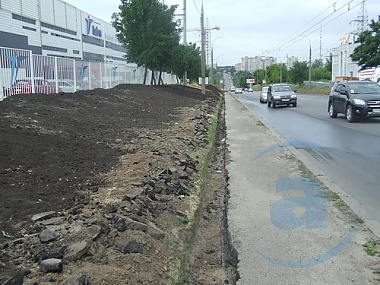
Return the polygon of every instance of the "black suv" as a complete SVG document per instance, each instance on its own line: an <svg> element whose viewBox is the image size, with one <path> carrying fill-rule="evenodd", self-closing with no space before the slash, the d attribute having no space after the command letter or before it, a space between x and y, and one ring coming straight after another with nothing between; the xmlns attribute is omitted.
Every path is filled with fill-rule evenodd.
<svg viewBox="0 0 380 285"><path fill-rule="evenodd" d="M338 113L346 114L345 115L348 122L353 122L360 118L371 117L380 117L380 84L370 81L364 80L362 81L352 81L336 82L331 90L328 103L328 112L331 118L336 118Z"/></svg>
<svg viewBox="0 0 380 285"><path fill-rule="evenodd" d="M272 104L273 109L274 108L278 105L293 105L293 107L297 107L297 97L295 93L296 91L292 89L290 85L278 83L279 84L271 84L268 89L267 94L267 105L269 108Z"/></svg>

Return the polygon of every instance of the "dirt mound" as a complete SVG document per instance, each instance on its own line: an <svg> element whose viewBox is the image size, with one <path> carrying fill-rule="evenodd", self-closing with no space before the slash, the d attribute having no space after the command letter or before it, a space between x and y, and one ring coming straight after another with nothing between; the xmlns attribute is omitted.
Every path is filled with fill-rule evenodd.
<svg viewBox="0 0 380 285"><path fill-rule="evenodd" d="M0 251L0 282L7 284L24 279L31 284L46 282L53 284L162 284L170 281L177 282L183 268L189 269L182 281L201 280L199 284L222 284L219 282L234 282L233 270L224 270L233 266L234 261L225 262L231 255L223 249L229 237L221 226L225 200L225 177L222 150L209 166L216 186L207 199L209 204L203 207L200 183L203 154L207 146L211 118L221 95L216 88L208 89L204 97L199 89L182 86L160 86L120 85L110 90L98 89L66 94L34 94L11 96L0 103L0 187ZM200 204L200 212L205 211L204 220L212 220L217 235L223 236L219 245L208 246L206 237L203 244L186 254L186 243L203 234L194 225L199 218L196 213ZM202 259L206 268L183 264L183 256L190 256L194 265ZM216 235L211 228L209 234ZM215 267L220 269L216 275Z"/></svg>

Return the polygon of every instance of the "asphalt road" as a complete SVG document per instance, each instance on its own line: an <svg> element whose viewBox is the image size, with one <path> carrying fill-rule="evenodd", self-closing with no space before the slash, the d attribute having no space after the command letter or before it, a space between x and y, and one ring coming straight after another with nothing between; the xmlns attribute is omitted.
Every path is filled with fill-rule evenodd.
<svg viewBox="0 0 380 285"><path fill-rule="evenodd" d="M329 117L327 111L327 97L320 95L306 95L298 94L298 107L286 107L268 108L267 105L259 103L259 92L250 93L245 92L241 94L232 95L245 105L261 120L270 126L286 140L302 153L318 168L341 188L347 194L360 204L360 209L352 209L360 212L369 221L380 223L380 185L379 181L380 169L380 118L372 118L351 124L346 121L345 117L340 114L335 120Z"/></svg>

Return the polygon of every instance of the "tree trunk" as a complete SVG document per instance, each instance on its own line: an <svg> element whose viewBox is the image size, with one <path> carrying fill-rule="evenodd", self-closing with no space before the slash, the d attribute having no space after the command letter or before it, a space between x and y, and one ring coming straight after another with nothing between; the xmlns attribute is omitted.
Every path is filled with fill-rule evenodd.
<svg viewBox="0 0 380 285"><path fill-rule="evenodd" d="M163 84L162 74L162 70L160 70L159 74L158 85L161 85L161 82L163 86L164 82Z"/></svg>
<svg viewBox="0 0 380 285"><path fill-rule="evenodd" d="M152 69L151 83L151 85L156 85L155 76L154 77L154 72Z"/></svg>
<svg viewBox="0 0 380 285"><path fill-rule="evenodd" d="M147 73L147 67L145 67L144 76L143 85L146 85Z"/></svg>

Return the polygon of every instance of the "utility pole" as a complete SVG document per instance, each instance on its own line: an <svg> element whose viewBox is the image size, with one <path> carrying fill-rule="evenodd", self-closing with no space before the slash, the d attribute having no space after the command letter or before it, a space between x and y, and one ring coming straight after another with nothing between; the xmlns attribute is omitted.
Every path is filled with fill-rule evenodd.
<svg viewBox="0 0 380 285"><path fill-rule="evenodd" d="M205 95L206 91L205 93L205 34L204 21L204 17L203 0L202 0L201 15L201 68L202 86L202 95Z"/></svg>
<svg viewBox="0 0 380 285"><path fill-rule="evenodd" d="M183 44L186 45L187 45L187 22L186 24L187 17L186 12L187 14L186 7L186 0L184 0L183 3L184 8L183 9Z"/></svg>
<svg viewBox="0 0 380 285"><path fill-rule="evenodd" d="M304 35L298 35L305 38L309 41L309 47L310 45L309 52L309 79L308 77L309 81L309 88L311 88L311 67L312 69L311 63L312 51L311 42L308 36Z"/></svg>
<svg viewBox="0 0 380 285"><path fill-rule="evenodd" d="M184 8L183 9L183 45L186 46L187 44L187 34L186 13L187 13L186 8L186 0L184 0L183 3ZM186 85L187 85L187 71L185 71L183 80L183 84Z"/></svg>
<svg viewBox="0 0 380 285"><path fill-rule="evenodd" d="M311 90L311 49L312 51L311 47L311 43L310 42L309 57L309 87Z"/></svg>

